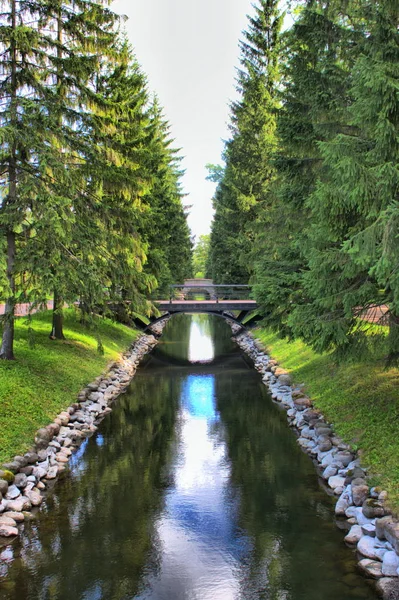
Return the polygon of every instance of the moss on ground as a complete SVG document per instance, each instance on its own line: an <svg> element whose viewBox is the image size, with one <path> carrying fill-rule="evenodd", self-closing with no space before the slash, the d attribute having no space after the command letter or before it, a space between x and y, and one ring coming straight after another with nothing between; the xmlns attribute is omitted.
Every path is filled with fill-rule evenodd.
<svg viewBox="0 0 399 600"><path fill-rule="evenodd" d="M79 323L75 310L66 310L64 326L65 341L53 341L48 338L51 327L51 311L33 315L30 326L33 330L34 346L30 345L31 336L27 320L22 318L16 321L15 344L15 353L17 360L12 362L0 361L0 463L8 460L17 454L23 453L32 445L34 434L37 429L46 425L63 409L73 402L80 389L100 374L109 362L118 358L122 352L136 339L138 332L126 326L115 323L107 319L99 319L97 323L99 333L104 350L104 355L98 354L96 332Z"/></svg>
<svg viewBox="0 0 399 600"><path fill-rule="evenodd" d="M336 364L330 355L318 355L300 341L289 342L281 339L275 334L265 328L258 328L254 333L276 360L291 373L295 383L305 383L305 390L329 422L333 423L337 434L358 450L363 464L369 468L375 483L380 485L389 492L391 508L399 514L399 370L395 368L385 369L383 351L371 361Z"/></svg>

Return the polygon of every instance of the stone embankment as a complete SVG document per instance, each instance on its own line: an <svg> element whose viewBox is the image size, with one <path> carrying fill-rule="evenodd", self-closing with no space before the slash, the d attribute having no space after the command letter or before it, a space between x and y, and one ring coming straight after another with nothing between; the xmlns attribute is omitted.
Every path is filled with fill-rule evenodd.
<svg viewBox="0 0 399 600"><path fill-rule="evenodd" d="M298 434L298 443L304 452L312 457L328 492L337 498L335 512L338 526L346 531L345 542L357 551L359 567L366 577L376 580L377 591L385 600L399 600L399 522L391 515L386 503L388 494L384 491L370 486L368 482L367 470L361 463L355 452L335 434L333 426L326 422L321 412L314 408L311 400L303 391L303 386L297 386L292 383L290 375L274 361L248 332L240 333L241 328L231 322L233 333L238 335L234 338L243 351L253 360L256 369L261 373L263 382L269 389L274 401L286 410L288 421Z"/></svg>
<svg viewBox="0 0 399 600"><path fill-rule="evenodd" d="M142 358L156 346L158 340L152 335L142 335L123 355L121 359L112 365L107 372L85 387L78 395L77 400L57 416L52 423L37 431L33 448L23 456L16 456L13 461L0 467L0 544L19 535L20 527L26 519L32 518L32 510L41 505L48 490L65 470L71 457L85 439L94 433L105 416L112 411L111 405L119 395L125 392L131 381ZM167 320L157 323L155 334L160 335Z"/></svg>

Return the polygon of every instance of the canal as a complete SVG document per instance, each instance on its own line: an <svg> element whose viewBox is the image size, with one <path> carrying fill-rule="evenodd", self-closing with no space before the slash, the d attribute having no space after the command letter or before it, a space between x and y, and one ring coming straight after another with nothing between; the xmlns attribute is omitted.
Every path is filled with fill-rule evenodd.
<svg viewBox="0 0 399 600"><path fill-rule="evenodd" d="M68 473L50 493L36 518L27 524L19 540L0 549L0 599L9 600L371 600L377 597L357 571L354 553L343 544L343 534L334 525L333 500L321 489L311 460L297 446L293 432L287 426L285 414L273 404L260 377L231 340L231 331L223 319L202 315L180 315L171 319L157 348L148 356L136 375L127 394L122 395L95 435L84 443L72 459Z"/></svg>

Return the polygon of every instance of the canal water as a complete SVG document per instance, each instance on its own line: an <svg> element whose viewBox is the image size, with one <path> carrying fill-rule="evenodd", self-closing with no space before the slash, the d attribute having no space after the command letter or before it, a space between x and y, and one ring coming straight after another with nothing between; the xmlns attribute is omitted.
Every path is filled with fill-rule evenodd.
<svg viewBox="0 0 399 600"><path fill-rule="evenodd" d="M170 319L160 343L139 370L127 394L123 395L92 438L85 442L73 459L68 473L49 496L35 519L26 525L20 540L0 549L0 599L9 600L373 600L376 596L363 578L356 572L354 553L343 544L343 535L334 524L332 501L320 487L312 462L297 446L293 432L287 426L285 414L273 404L259 376L231 340L231 330L221 318L201 315L183 315Z"/></svg>

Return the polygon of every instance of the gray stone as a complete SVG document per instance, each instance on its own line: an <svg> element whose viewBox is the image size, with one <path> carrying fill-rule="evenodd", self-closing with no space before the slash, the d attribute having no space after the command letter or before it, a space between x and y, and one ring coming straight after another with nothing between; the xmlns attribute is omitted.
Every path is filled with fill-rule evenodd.
<svg viewBox="0 0 399 600"><path fill-rule="evenodd" d="M38 457L37 453L33 452L29 452L25 454L25 458L27 459L27 463L31 465L38 461Z"/></svg>
<svg viewBox="0 0 399 600"><path fill-rule="evenodd" d="M6 471L10 471L11 473L16 474L19 470L21 465L17 462L16 462L12 461L14 462L5 463L3 464L2 469Z"/></svg>
<svg viewBox="0 0 399 600"><path fill-rule="evenodd" d="M382 568L382 574L389 577L398 577L399 561L399 556L393 551L387 551L384 555L383 559Z"/></svg>
<svg viewBox="0 0 399 600"><path fill-rule="evenodd" d="M58 472L58 468L57 466L53 466L49 468L46 478L50 480L55 479L57 476Z"/></svg>
<svg viewBox="0 0 399 600"><path fill-rule="evenodd" d="M26 492L26 495L30 502L31 502L32 506L40 506L43 500L43 499L41 495L38 491L32 491L34 490Z"/></svg>
<svg viewBox="0 0 399 600"><path fill-rule="evenodd" d="M8 491L6 495L6 499L9 500L13 500L17 498L21 495L21 491L19 489L16 485L11 485L10 487L9 485Z"/></svg>
<svg viewBox="0 0 399 600"><path fill-rule="evenodd" d="M6 511L3 515L4 517L8 517L12 519L16 522L19 523L23 522L25 518L23 513L21 512Z"/></svg>
<svg viewBox="0 0 399 600"><path fill-rule="evenodd" d="M376 534L379 539L386 539L385 536L385 524L393 522L393 518L391 516L387 516L376 520L375 527L376 525Z"/></svg>
<svg viewBox="0 0 399 600"><path fill-rule="evenodd" d="M288 386L292 383L292 379L290 375L287 373L285 373L278 376L278 380L279 384L284 386Z"/></svg>
<svg viewBox="0 0 399 600"><path fill-rule="evenodd" d="M385 543L378 540L378 538L367 536L363 536L359 541L357 547L358 552L367 558L381 560L387 550Z"/></svg>
<svg viewBox="0 0 399 600"><path fill-rule="evenodd" d="M45 449L43 449L38 452L38 462L40 463L46 461L48 455L47 452L47 448ZM43 465L38 465L41 466Z"/></svg>
<svg viewBox="0 0 399 600"><path fill-rule="evenodd" d="M25 504L23 499L22 497L15 500L9 501L7 507L7 511L16 512L23 512L24 509L25 511L24 504Z"/></svg>
<svg viewBox="0 0 399 600"><path fill-rule="evenodd" d="M20 473L15 476L14 485L18 487L19 489L23 489L26 487L27 483L27 477L24 473Z"/></svg>
<svg viewBox="0 0 399 600"><path fill-rule="evenodd" d="M369 524L365 524L361 526L363 531L364 535L367 535L371 537L375 537L376 535L376 530L375 525Z"/></svg>
<svg viewBox="0 0 399 600"><path fill-rule="evenodd" d="M373 498L367 498L364 502L362 507L364 515L368 518L380 518L384 516L385 512L384 508L378 501Z"/></svg>
<svg viewBox="0 0 399 600"><path fill-rule="evenodd" d="M328 484L332 489L339 488L343 488L345 482L345 478L337 475L333 476L328 479Z"/></svg>
<svg viewBox="0 0 399 600"><path fill-rule="evenodd" d="M20 473L21 473L27 476L31 475L33 471L33 466L31 465L27 465L29 466L23 467L20 469Z"/></svg>
<svg viewBox="0 0 399 600"><path fill-rule="evenodd" d="M353 456L351 453L347 452L338 452L335 457L336 461L341 464L345 467L349 465L349 463L353 460Z"/></svg>
<svg viewBox="0 0 399 600"><path fill-rule="evenodd" d="M399 579L385 577L380 579L377 583L376 588L379 594L382 596L383 600L399 600Z"/></svg>
<svg viewBox="0 0 399 600"><path fill-rule="evenodd" d="M382 577L382 562L374 561L370 559L362 559L358 564L359 567L366 575L376 579Z"/></svg>
<svg viewBox="0 0 399 600"><path fill-rule="evenodd" d="M351 484L352 492L353 502L355 506L362 506L364 502L368 496L369 490L368 486L364 479L357 478L352 480Z"/></svg>
<svg viewBox="0 0 399 600"><path fill-rule="evenodd" d="M322 452L326 452L328 451L332 448L332 444L330 439L328 438L324 438L319 441L318 442L319 450Z"/></svg>
<svg viewBox="0 0 399 600"><path fill-rule="evenodd" d="M391 544L396 553L399 554L399 524L396 520L395 522L392 517L388 516L376 520L376 533L378 538L388 540Z"/></svg>
<svg viewBox="0 0 399 600"><path fill-rule="evenodd" d="M375 525L375 519L369 519L363 515L362 507L356 507L356 518L358 522L358 524L362 526L363 525L370 524Z"/></svg>
<svg viewBox="0 0 399 600"><path fill-rule="evenodd" d="M0 537L13 537L18 536L18 528L7 525L2 525L0 522Z"/></svg>
<svg viewBox="0 0 399 600"><path fill-rule="evenodd" d="M336 475L338 470L336 466L332 465L330 465L323 471L322 475L324 479L328 479L333 476Z"/></svg>
<svg viewBox="0 0 399 600"><path fill-rule="evenodd" d="M350 505L350 501L345 491L340 497L337 502L335 506L335 514L338 516L345 516L345 513L347 509L348 509Z"/></svg>
<svg viewBox="0 0 399 600"><path fill-rule="evenodd" d="M324 457L321 462L321 465L324 467L331 466L329 465L335 464L335 455L333 451L329 451Z"/></svg>
<svg viewBox="0 0 399 600"><path fill-rule="evenodd" d="M4 515L0 515L0 525L7 525L12 527L16 527L17 525L16 521L13 518L6 516L3 514Z"/></svg>
<svg viewBox="0 0 399 600"><path fill-rule="evenodd" d="M7 493L9 485L8 482L2 479L0 479L0 492L4 497Z"/></svg>
<svg viewBox="0 0 399 600"><path fill-rule="evenodd" d="M345 536L345 540L348 544L355 545L358 543L363 535L362 528L358 525L353 525L350 530L348 534Z"/></svg>
<svg viewBox="0 0 399 600"><path fill-rule="evenodd" d="M48 470L41 467L34 467L33 474L37 479L40 479L46 476Z"/></svg>
<svg viewBox="0 0 399 600"><path fill-rule="evenodd" d="M357 511L356 507L352 506L349 506L347 510L345 512L345 516L348 518L355 518L357 523Z"/></svg>

